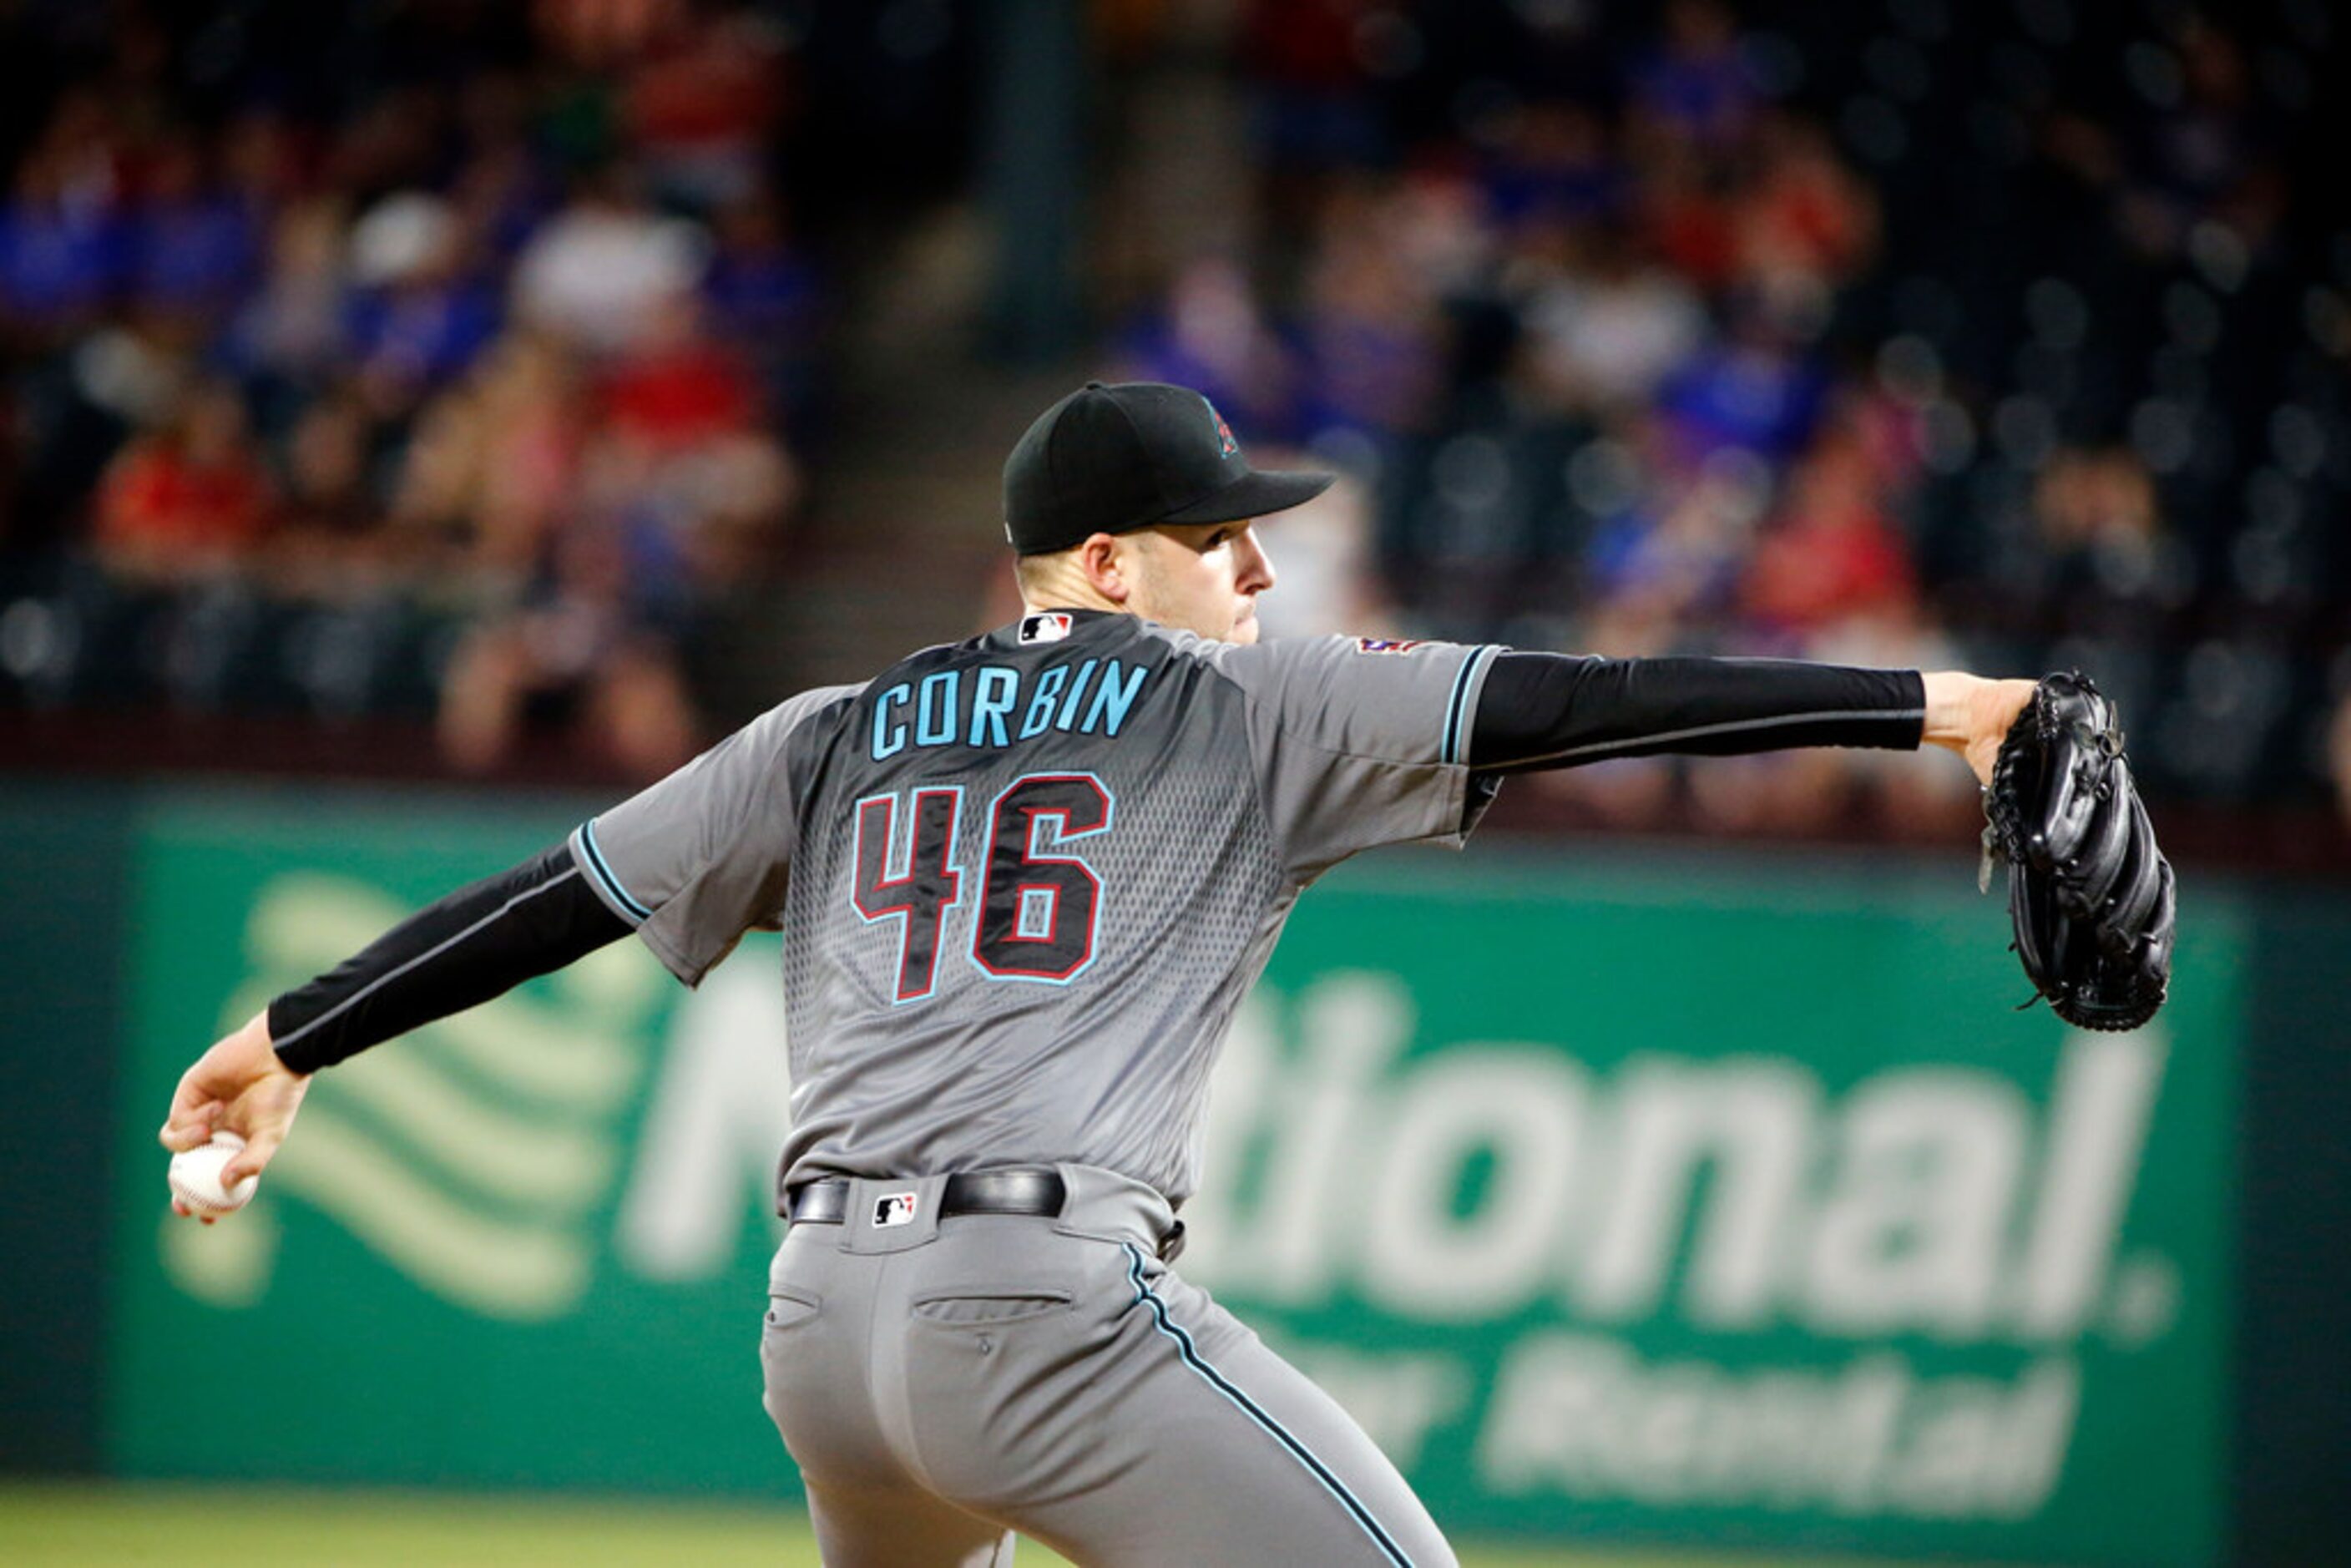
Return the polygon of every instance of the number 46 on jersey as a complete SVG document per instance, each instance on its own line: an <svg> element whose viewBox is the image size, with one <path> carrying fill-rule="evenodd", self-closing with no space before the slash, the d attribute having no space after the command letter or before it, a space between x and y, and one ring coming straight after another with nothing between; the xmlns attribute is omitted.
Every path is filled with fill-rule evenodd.
<svg viewBox="0 0 2351 1568"><path fill-rule="evenodd" d="M1115 800L1092 773L1040 773L1022 776L999 791L987 808L988 825L968 937L968 960L989 980L1067 983L1092 963L1102 889L1099 875L1068 845L1110 830ZM950 916L964 909L967 870L954 863L966 794L962 786L933 785L868 797L857 802L852 907L866 925L897 922L900 937L895 1000L916 1002L934 994L942 951L950 943Z"/></svg>

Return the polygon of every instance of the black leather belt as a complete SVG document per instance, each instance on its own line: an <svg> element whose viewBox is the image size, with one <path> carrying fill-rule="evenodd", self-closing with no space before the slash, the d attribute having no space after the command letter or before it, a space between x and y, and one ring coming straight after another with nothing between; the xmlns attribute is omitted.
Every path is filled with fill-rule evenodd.
<svg viewBox="0 0 2351 1568"><path fill-rule="evenodd" d="M946 1179L938 1210L942 1218L975 1215L1058 1216L1066 1198L1065 1184L1057 1171L1010 1169L951 1175ZM845 1220L851 1186L846 1180L824 1179L804 1183L789 1193L779 1209L793 1224L837 1224Z"/></svg>
<svg viewBox="0 0 2351 1568"><path fill-rule="evenodd" d="M1008 1169L949 1175L943 1186L939 1212L942 1218L978 1215L1050 1217L1061 1214L1067 1196L1065 1185L1058 1172L1049 1170ZM830 1178L805 1182L780 1197L778 1211L793 1224L840 1224L846 1220L851 1184L844 1179ZM1186 1227L1179 1218L1159 1242L1161 1260L1172 1263L1184 1249Z"/></svg>

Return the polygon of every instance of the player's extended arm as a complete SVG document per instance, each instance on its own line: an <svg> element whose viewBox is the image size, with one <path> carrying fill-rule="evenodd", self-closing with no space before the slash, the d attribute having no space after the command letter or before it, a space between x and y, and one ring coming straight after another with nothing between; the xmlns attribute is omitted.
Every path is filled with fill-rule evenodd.
<svg viewBox="0 0 2351 1568"><path fill-rule="evenodd" d="M2001 739L2032 692L2031 681L1991 681L1958 672L1916 673L1771 660L1685 658L1614 660L1545 653L1498 654L1485 680L1475 719L1469 761L1479 771L1507 773L1563 768L1616 758L1662 754L1732 755L1809 746L1841 746L1906 749L1930 743L1960 753L1985 782Z"/></svg>
<svg viewBox="0 0 2351 1568"><path fill-rule="evenodd" d="M559 845L521 864L451 894L397 925L336 969L274 999L263 1012L214 1045L181 1079L159 1139L174 1152L195 1147L223 1129L242 1134L247 1145L223 1170L224 1186L263 1170L282 1143L314 1071L398 1034L498 996L527 978L548 973L627 935L630 928L586 885L568 845Z"/></svg>

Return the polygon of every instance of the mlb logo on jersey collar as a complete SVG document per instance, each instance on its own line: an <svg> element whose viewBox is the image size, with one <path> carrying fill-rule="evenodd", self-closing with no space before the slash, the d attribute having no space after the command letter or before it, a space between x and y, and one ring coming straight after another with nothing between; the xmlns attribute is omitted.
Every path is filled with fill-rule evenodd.
<svg viewBox="0 0 2351 1568"><path fill-rule="evenodd" d="M884 1195L876 1199L872 1222L876 1228L897 1227L911 1223L916 1216L918 1200L916 1193L909 1191Z"/></svg>
<svg viewBox="0 0 2351 1568"><path fill-rule="evenodd" d="M1024 616L1019 627L1018 640L1021 645L1061 641L1069 636L1073 625L1073 617L1068 613L1046 612Z"/></svg>

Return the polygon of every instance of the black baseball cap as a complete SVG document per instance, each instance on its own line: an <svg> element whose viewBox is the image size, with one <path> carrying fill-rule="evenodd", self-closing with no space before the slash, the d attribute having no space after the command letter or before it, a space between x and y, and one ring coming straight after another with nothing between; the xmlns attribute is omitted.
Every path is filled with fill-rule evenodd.
<svg viewBox="0 0 2351 1568"><path fill-rule="evenodd" d="M1011 451L1004 467L1004 510L1008 539L1020 555L1035 555L1071 548L1096 532L1121 533L1160 525L1209 524L1256 517L1295 507L1319 495L1334 481L1332 474L1311 471L1259 471L1249 467L1227 423L1199 392L1162 382L1091 383L1057 402L1035 421Z"/></svg>

